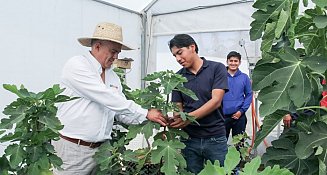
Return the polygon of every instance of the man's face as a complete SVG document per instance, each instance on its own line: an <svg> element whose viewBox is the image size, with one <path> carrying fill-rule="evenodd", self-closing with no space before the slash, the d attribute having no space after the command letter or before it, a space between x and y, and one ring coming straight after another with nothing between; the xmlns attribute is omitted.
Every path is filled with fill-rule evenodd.
<svg viewBox="0 0 327 175"><path fill-rule="evenodd" d="M122 45L114 42L106 41L101 41L99 45L99 54L100 64L101 64L103 68L110 68L113 63L118 57L118 55L121 51L121 49Z"/></svg>
<svg viewBox="0 0 327 175"><path fill-rule="evenodd" d="M193 66L194 60L194 54L196 54L195 49L195 45L191 45L187 47L178 48L175 46L171 48L171 52L176 59L177 62L185 68L189 68Z"/></svg>
<svg viewBox="0 0 327 175"><path fill-rule="evenodd" d="M228 69L234 71L238 69L241 63L240 60L236 57L230 57L227 61Z"/></svg>

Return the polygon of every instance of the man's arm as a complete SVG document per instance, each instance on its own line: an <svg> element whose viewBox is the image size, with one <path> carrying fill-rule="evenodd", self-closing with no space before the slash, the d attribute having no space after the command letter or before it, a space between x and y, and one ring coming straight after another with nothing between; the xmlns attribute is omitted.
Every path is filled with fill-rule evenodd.
<svg viewBox="0 0 327 175"><path fill-rule="evenodd" d="M196 118L197 120L202 118L206 116L215 110L219 107L221 106L221 104L225 91L226 90L220 89L216 89L212 90L212 98L207 102L199 108L197 110L193 111L190 113L188 113Z"/></svg>
<svg viewBox="0 0 327 175"><path fill-rule="evenodd" d="M252 97L253 93L252 91L251 82L248 76L246 75L245 85L244 92L244 102L241 108L241 111L240 111L242 114L246 112L250 106L252 102Z"/></svg>
<svg viewBox="0 0 327 175"><path fill-rule="evenodd" d="M242 107L241 106L240 110L233 114L232 118L237 120L238 119L247 111L250 106L252 102L252 96L253 94L251 86L251 82L248 76L246 75L245 74L246 78L245 80L244 95L244 101Z"/></svg>

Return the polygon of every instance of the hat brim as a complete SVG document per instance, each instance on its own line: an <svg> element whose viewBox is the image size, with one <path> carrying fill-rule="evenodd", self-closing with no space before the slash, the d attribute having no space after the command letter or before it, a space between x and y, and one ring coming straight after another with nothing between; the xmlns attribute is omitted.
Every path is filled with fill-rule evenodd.
<svg viewBox="0 0 327 175"><path fill-rule="evenodd" d="M111 41L122 45L122 50L134 50L134 49L119 41L111 39L96 37L87 37L89 38L85 37L87 38L78 38L78 42L82 45L87 47L91 47L91 43L92 39L96 39L103 40Z"/></svg>

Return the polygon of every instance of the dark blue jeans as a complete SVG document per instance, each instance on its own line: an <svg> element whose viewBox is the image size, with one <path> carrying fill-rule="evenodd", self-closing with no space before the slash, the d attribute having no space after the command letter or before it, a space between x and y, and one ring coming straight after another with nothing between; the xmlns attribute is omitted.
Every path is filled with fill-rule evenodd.
<svg viewBox="0 0 327 175"><path fill-rule="evenodd" d="M225 155L226 155L228 150L227 145L227 140L225 136L220 136L220 137L198 138L190 138L186 140L182 140L182 141L186 146L182 151L182 153L187 163L187 170L193 173L197 174L204 168L204 164L205 164L207 160L209 160L213 163L215 160L219 160L220 164L220 165L224 165Z"/></svg>
<svg viewBox="0 0 327 175"><path fill-rule="evenodd" d="M226 138L228 139L230 132L231 129L232 131L232 136L238 135L239 134L243 134L245 131L247 122L247 118L246 118L245 114L242 114L240 118L236 120L236 119L231 118L231 115L225 115L225 122L226 134Z"/></svg>

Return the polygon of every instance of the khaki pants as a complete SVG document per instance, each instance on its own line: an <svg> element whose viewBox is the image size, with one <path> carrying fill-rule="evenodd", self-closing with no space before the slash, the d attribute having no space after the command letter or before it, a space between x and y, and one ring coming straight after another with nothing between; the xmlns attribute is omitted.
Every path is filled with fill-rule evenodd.
<svg viewBox="0 0 327 175"><path fill-rule="evenodd" d="M58 156L62 159L63 163L60 167L64 169L62 170L53 169L53 173L55 175L95 175L96 173L95 168L96 170L96 163L92 156L93 156L98 149L99 148L90 148L86 146L76 144L61 138L57 141L52 141L52 145L53 145L57 155Z"/></svg>

